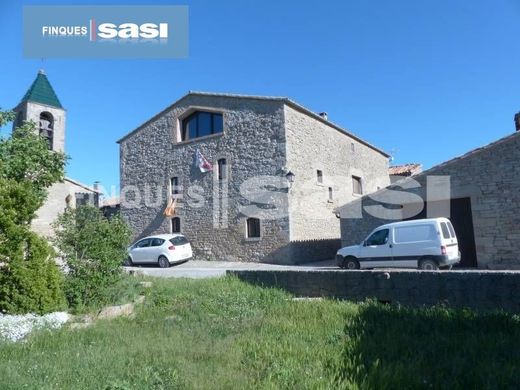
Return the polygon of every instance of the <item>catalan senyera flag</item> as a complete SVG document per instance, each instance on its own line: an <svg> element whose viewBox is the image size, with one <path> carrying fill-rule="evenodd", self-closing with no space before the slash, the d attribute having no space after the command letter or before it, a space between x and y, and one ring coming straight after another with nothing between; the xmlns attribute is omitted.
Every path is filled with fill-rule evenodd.
<svg viewBox="0 0 520 390"><path fill-rule="evenodd" d="M173 217L176 213L176 206L177 198L175 198L171 197L165 210L164 211L164 215L167 217Z"/></svg>
<svg viewBox="0 0 520 390"><path fill-rule="evenodd" d="M211 164L202 154L199 149L197 149L195 155L195 163L196 167L200 169L200 171L204 173L205 172L212 171L213 168Z"/></svg>

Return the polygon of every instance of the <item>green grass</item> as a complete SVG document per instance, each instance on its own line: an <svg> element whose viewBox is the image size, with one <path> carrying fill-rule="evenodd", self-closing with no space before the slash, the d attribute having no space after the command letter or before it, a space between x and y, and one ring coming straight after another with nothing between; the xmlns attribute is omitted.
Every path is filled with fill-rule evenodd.
<svg viewBox="0 0 520 390"><path fill-rule="evenodd" d="M520 385L518 370L520 366L520 320L515 316L503 314L477 315L471 312L450 310L442 307L418 310L387 306L372 302L357 304L327 300L317 301L293 301L289 295L280 291L250 286L231 278L208 280L154 280L154 287L148 290L145 304L139 307L136 318L100 321L90 328L79 330L63 330L34 334L24 343L0 345L0 389L84 389L267 388L314 389L353 388L512 388Z"/></svg>

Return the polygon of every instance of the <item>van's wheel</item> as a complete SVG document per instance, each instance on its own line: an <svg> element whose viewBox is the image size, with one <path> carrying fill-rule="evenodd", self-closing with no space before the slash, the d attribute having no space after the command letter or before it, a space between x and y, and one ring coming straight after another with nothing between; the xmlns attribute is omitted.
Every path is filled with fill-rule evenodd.
<svg viewBox="0 0 520 390"><path fill-rule="evenodd" d="M419 264L419 268L422 270L438 270L439 268L438 264L432 259L422 259Z"/></svg>
<svg viewBox="0 0 520 390"><path fill-rule="evenodd" d="M170 266L170 264L168 260L165 256L160 256L158 260L158 263L159 267L164 268L169 268Z"/></svg>
<svg viewBox="0 0 520 390"><path fill-rule="evenodd" d="M360 269L360 265L356 258L351 256L347 257L346 257L343 262L343 268L351 270L358 269Z"/></svg>
<svg viewBox="0 0 520 390"><path fill-rule="evenodd" d="M123 263L123 266L133 266L133 264L132 260L130 256L129 255Z"/></svg>

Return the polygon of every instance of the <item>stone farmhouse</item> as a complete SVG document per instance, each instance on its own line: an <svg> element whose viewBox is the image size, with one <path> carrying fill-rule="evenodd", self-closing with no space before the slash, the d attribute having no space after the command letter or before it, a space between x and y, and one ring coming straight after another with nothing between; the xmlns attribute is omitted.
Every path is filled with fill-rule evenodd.
<svg viewBox="0 0 520 390"><path fill-rule="evenodd" d="M340 244L340 223L333 211L337 207L390 184L388 172L389 155L328 120L326 113L318 114L285 97L250 96L212 93L191 92L186 95L119 140L120 154L121 214L131 227L136 238L158 233L182 232L191 242L197 258L211 260L255 261L290 264L333 257ZM171 201L175 211L174 215L166 217L163 211Z"/></svg>
<svg viewBox="0 0 520 390"><path fill-rule="evenodd" d="M373 194L361 198L337 209L341 216L341 233L343 246L358 244L376 227L389 222L388 218L398 216L398 219L412 219L444 216L450 218L457 234L462 255L461 266L494 269L520 269L519 257L520 249L520 113L515 118L517 132L484 146L408 178L403 179ZM401 205L391 196L392 191L402 191L416 196L403 198ZM367 207L383 207L389 215L383 213L374 215ZM449 191L445 190L446 179L449 186ZM426 201L417 203L418 198Z"/></svg>
<svg viewBox="0 0 520 390"><path fill-rule="evenodd" d="M40 70L35 80L14 110L18 114L12 128L19 126L25 121L32 121L36 124L39 135L45 138L51 151L65 152L66 112L56 94L43 70ZM52 224L58 215L68 207L74 207L78 204L98 204L99 192L95 189L67 177L63 182L54 184L48 191L48 198L42 207L38 210L36 218L32 221L32 230L44 236L52 236Z"/></svg>

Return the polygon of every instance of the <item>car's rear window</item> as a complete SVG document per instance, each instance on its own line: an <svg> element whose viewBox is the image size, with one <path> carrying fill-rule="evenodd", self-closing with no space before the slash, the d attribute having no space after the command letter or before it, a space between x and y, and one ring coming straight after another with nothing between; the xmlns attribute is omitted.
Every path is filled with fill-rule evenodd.
<svg viewBox="0 0 520 390"><path fill-rule="evenodd" d="M450 221L449 223L448 221L447 225L448 227L452 238L455 238L456 236L454 229Z"/></svg>
<svg viewBox="0 0 520 390"><path fill-rule="evenodd" d="M181 245L188 244L189 242L185 237L181 236L177 236L172 238L171 237L170 242L174 245Z"/></svg>
<svg viewBox="0 0 520 390"><path fill-rule="evenodd" d="M442 222L440 223L443 236L443 238L448 239L450 239L450 232L448 227L446 223L447 222Z"/></svg>

